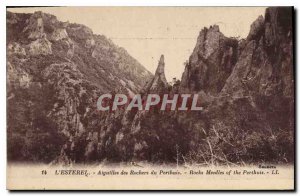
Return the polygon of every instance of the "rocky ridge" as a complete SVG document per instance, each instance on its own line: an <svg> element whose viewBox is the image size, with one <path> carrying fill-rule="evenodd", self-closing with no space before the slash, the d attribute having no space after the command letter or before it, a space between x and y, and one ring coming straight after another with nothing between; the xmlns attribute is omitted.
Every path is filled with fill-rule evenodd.
<svg viewBox="0 0 300 196"><path fill-rule="evenodd" d="M53 163L84 163L145 161L155 163L170 163L212 165L225 164L230 165L266 162L277 163L291 163L294 159L294 85L292 8L282 7L266 8L265 16L260 16L253 23L246 39L229 38L223 35L217 25L202 29L199 34L195 48L187 63L180 82L173 85L167 84L164 74L164 56L161 57L155 74L143 88L140 81L145 81L144 74L138 68L130 69L125 73L120 73L120 69L128 67L126 58L121 61L119 55L125 55L123 49L116 49L117 53L111 53L110 47L112 43L103 37L94 35L88 28L76 24L56 23L62 25L50 34L42 34L49 31L49 25L41 26L39 20L25 23L29 32L12 38L8 46L9 87L14 85L28 93L32 98L27 104L42 103L34 105L37 111L22 107L32 113L39 111L47 111L37 119L23 119L25 115L13 116L13 112L23 105L23 100L18 100L19 95L14 91L8 93L8 100L14 101L18 107L9 109L9 113L21 123L16 128L10 124L8 129L14 134L23 125L23 130L30 130L35 127L34 132L25 133L42 143L45 133L52 132L49 149L56 149L56 153L43 161L49 161L56 155ZM122 109L112 112L97 112L92 103L99 93L107 92L107 83L117 92L140 92L144 95L151 93L167 94L182 93L199 94L204 111L162 111L155 109L148 111L126 111ZM64 59L64 63L51 59L51 63L43 68L42 77L37 74L33 77L30 68L39 64L53 55ZM14 25L18 21L32 16L11 14L7 25ZM52 99L41 100L38 92L41 85L52 91L43 93ZM24 68L26 64L25 54L30 54L34 60L28 71ZM33 57L38 53L33 51L37 51L48 58ZM42 131L42 139L35 138L38 131ZM137 76L128 83L130 73ZM109 67L103 66L112 62L119 62ZM47 22L56 21L51 16L43 15L50 18ZM21 25L16 25L13 29L18 30ZM54 91L57 96L50 96ZM49 115L54 122L49 122ZM21 39L25 35L29 37ZM29 126L28 121L33 123ZM108 80L106 84L103 80Z"/></svg>
<svg viewBox="0 0 300 196"><path fill-rule="evenodd" d="M60 153L67 140L72 141L76 138L84 135L89 128L89 123L92 119L105 118L96 112L96 101L101 94L119 92L130 95L138 92L153 75L128 54L126 50L117 46L103 35L95 35L87 26L58 21L55 16L41 12L36 12L32 14L19 14L7 12L7 69L8 125L8 142L9 160L26 161L41 161L48 162L54 160ZM43 147L39 146L43 142ZM50 152L48 156L44 154Z"/></svg>

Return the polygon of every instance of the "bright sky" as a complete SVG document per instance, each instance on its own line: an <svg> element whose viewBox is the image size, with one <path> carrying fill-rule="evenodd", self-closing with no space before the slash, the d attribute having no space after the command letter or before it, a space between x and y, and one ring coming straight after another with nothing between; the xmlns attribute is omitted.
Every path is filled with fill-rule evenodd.
<svg viewBox="0 0 300 196"><path fill-rule="evenodd" d="M190 56L196 43L197 38L201 29L215 24L219 25L221 31L226 36L231 36L245 38L250 30L250 26L255 19L260 15L264 15L265 7L52 7L38 8L19 8L9 9L9 11L18 12L31 13L35 11L41 11L55 15L61 21L68 21L74 23L84 24L93 30L94 34L101 34L111 39L117 45L123 47L146 68L154 74L160 55L164 53L165 59L165 71L168 82L174 77L180 79L184 68L183 64Z"/></svg>

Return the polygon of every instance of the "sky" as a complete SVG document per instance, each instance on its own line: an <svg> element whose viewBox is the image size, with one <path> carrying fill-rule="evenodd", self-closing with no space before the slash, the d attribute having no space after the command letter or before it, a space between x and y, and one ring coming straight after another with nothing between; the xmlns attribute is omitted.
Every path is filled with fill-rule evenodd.
<svg viewBox="0 0 300 196"><path fill-rule="evenodd" d="M126 49L128 53L140 62L145 68L154 73L156 69L160 55L164 53L165 61L165 72L167 80L170 81L175 77L180 80L184 69L184 63L190 56L196 44L197 38L201 29L215 24L219 26L221 32L226 36L244 38L248 35L252 22L262 14L264 17L265 7L46 7L42 8L35 7L31 8L10 8L8 11L26 13L32 13L35 11L42 11L57 16L59 21L83 24L92 29L94 34L99 34L104 35L112 40L115 44Z"/></svg>

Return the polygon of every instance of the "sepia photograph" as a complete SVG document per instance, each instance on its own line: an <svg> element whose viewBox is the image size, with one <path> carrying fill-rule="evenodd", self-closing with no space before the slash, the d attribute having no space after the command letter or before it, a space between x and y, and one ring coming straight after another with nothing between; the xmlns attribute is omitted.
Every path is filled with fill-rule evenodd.
<svg viewBox="0 0 300 196"><path fill-rule="evenodd" d="M288 7L146 7L6 7L6 91L7 189L13 190L295 190L295 185L295 60L294 7Z"/></svg>

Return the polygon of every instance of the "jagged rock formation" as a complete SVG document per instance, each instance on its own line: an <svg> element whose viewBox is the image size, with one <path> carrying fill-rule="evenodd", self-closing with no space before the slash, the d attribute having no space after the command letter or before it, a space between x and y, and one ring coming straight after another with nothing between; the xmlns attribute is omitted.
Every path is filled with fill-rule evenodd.
<svg viewBox="0 0 300 196"><path fill-rule="evenodd" d="M17 160L73 163L145 161L158 163L213 164L242 164L266 162L279 163L293 163L294 107L294 86L292 9L284 7L273 7L267 9L264 17L260 16L253 23L246 39L229 38L224 36L216 25L201 30L195 47L184 70L181 82L171 86L167 83L164 73L164 56L160 58L156 72L153 77L123 49L115 46L111 41L100 35L94 35L90 29L82 25L58 22L54 16L38 12L34 14L18 14L8 13L8 83L8 142L9 160ZM204 110L202 111L161 111L157 108L146 111L120 109L114 112L100 112L96 110L96 97L105 92L133 94L139 92L144 96L150 93L166 94L183 93L198 93ZM146 85L142 81L149 81Z"/></svg>
<svg viewBox="0 0 300 196"><path fill-rule="evenodd" d="M187 64L183 74L179 93L198 93L203 103L204 111L187 113L179 112L165 112L159 111L140 116L135 121L138 125L138 133L136 137L146 135L145 132L150 130L151 134L154 138L140 139L139 154L132 155L136 159L147 159L143 153L149 152L149 141L163 141L164 148L157 143L156 151L169 154L164 157L153 151L148 155L148 160L153 160L156 155L158 160L172 161L177 154L185 155L184 161L210 163L220 162L225 164L268 161L285 163L293 161L294 105L294 92L292 38L292 10L288 8L268 8L264 17L260 16L251 26L249 34L245 40L238 40L234 38L226 38L216 25L201 31L195 48ZM167 88L163 93L172 93L173 89ZM166 142L165 138L173 138ZM178 147L176 151L174 146Z"/></svg>
<svg viewBox="0 0 300 196"><path fill-rule="evenodd" d="M121 86L127 89L128 93L137 92L144 84L144 79L148 80L152 75L146 70L122 48L118 47L103 35L94 35L92 31L88 27L81 25L62 22L58 21L55 16L37 11L33 14L17 14L8 12L7 18L8 32L7 36L8 44L8 48L13 48L20 51L30 57L35 56L41 57L47 56L47 58L56 57L65 61L73 61L80 66L77 67L90 80L103 91L108 91L113 89L113 87ZM18 45L18 49L14 46Z"/></svg>
<svg viewBox="0 0 300 196"><path fill-rule="evenodd" d="M144 161L160 163L167 162L173 162L176 151L179 147L182 153L187 153L190 134L187 129L186 129L179 124L176 111L160 111L160 108L154 106L148 111L142 111L134 110L121 112L116 114L120 120L118 122L119 129L108 136L112 144L109 149L113 149L114 157L111 156L107 157L103 152L99 154L99 159L125 161ZM171 95L173 93L165 78L164 71L164 56L162 55L159 61L157 69L153 79L150 81L142 92L143 97L150 93L167 94Z"/></svg>
<svg viewBox="0 0 300 196"><path fill-rule="evenodd" d="M292 20L287 20L287 18L292 18L291 8L267 8L264 23L258 28L256 36L248 37L240 58L226 84L222 90L222 94L228 94L235 97L249 97L249 102L261 112L266 112L266 120L272 129L284 129L293 130L294 124L294 115L293 111L294 99L293 57ZM284 118L281 113L285 114ZM253 24L252 28L256 27Z"/></svg>
<svg viewBox="0 0 300 196"><path fill-rule="evenodd" d="M291 138L294 131L294 82L293 73L294 69L293 65L292 12L292 8L279 8L273 7L266 10L265 17L259 16L257 20L253 22L248 36L246 40L240 40L230 39L231 45L220 45L220 40L225 39L220 34L216 26L203 30L199 37L194 51L190 58L182 78L182 90L188 88L189 92L198 91L203 91L207 94L213 94L214 97L206 107L203 113L207 118L206 120L200 119L200 122L207 125L206 129L214 129L220 126L222 130L227 130L226 134L233 133L235 129L239 135L245 132L251 137L258 137L256 142L260 145L269 150L270 152L262 150L259 153L265 154L263 158L257 158L271 161L275 159L274 151L280 151L281 160L293 160L293 148ZM209 63L210 55L219 54L212 58L213 63ZM210 36L205 37L205 32L211 32ZM280 138L281 142L276 140ZM271 148L280 148L275 150ZM229 61L222 61L226 59Z"/></svg>
<svg viewBox="0 0 300 196"><path fill-rule="evenodd" d="M219 27L215 25L208 28L204 28L200 33L198 37L196 45L187 65L182 77L181 87L185 89L188 88L189 90L196 91L204 90L207 94L208 93L215 95L219 93L224 85L226 80L229 76L237 60L238 56L238 40L231 38L226 37L219 31Z"/></svg>
<svg viewBox="0 0 300 196"><path fill-rule="evenodd" d="M118 47L103 35L96 35L86 26L58 21L55 16L41 12L36 12L32 14L19 14L7 12L7 64L8 70L7 75L8 125L8 160L50 162L58 156L64 145L71 144L76 150L75 141L87 134L94 119L101 120L107 117L97 114L96 105L97 98L103 93L120 92L126 94L133 94L138 92L153 75L127 53L125 49ZM92 134L97 127L93 127Z"/></svg>
<svg viewBox="0 0 300 196"><path fill-rule="evenodd" d="M150 91L159 92L159 89L163 89L167 88L168 84L167 80L166 79L164 70L165 66L164 59L164 55L161 55L155 74L153 78L145 87L145 91L149 93Z"/></svg>

